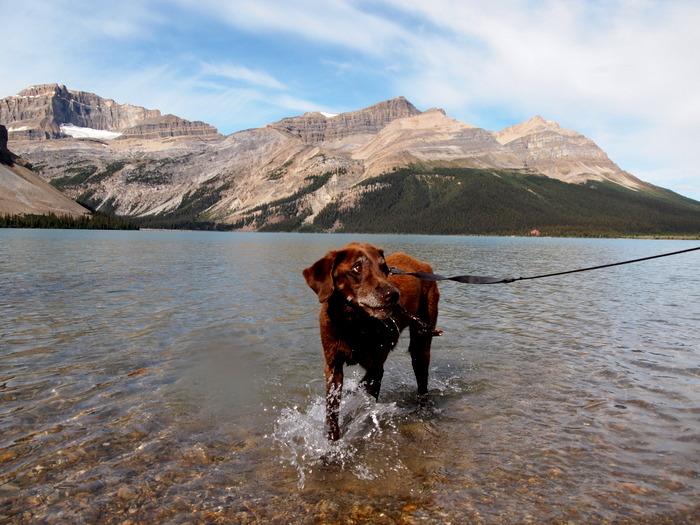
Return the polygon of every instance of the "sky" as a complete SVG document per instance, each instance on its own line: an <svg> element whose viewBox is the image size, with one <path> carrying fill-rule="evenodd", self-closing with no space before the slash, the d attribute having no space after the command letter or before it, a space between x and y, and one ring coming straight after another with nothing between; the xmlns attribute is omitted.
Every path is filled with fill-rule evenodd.
<svg viewBox="0 0 700 525"><path fill-rule="evenodd" d="M456 119L494 132L539 115L593 139L621 168L644 180L700 201L700 0L209 0L0 0L3 23L0 51L0 99L33 85L51 83L194 120L204 121L229 134L314 110L335 113L357 110L402 95L423 111L437 106Z"/></svg>

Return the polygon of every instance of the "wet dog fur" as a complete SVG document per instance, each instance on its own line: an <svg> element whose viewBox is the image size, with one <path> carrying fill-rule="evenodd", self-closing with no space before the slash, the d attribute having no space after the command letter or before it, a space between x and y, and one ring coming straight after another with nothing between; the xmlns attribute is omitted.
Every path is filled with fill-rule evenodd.
<svg viewBox="0 0 700 525"><path fill-rule="evenodd" d="M306 282L317 295L321 306L319 317L321 339L325 361L326 403L326 429L329 440L340 439L339 415L343 384L343 368L345 364L351 365L358 364L366 371L361 383L369 394L378 399L384 370L385 360L398 341L401 331L408 326L410 331L409 350L420 396L427 396L427 390L432 334L437 322L439 294L437 284L406 275L389 275L389 267L394 266L408 272L433 273L430 265L403 253L395 253L385 257L382 249L366 243L351 243L341 249L332 251L302 272ZM430 329L422 330L402 309L423 321Z"/></svg>

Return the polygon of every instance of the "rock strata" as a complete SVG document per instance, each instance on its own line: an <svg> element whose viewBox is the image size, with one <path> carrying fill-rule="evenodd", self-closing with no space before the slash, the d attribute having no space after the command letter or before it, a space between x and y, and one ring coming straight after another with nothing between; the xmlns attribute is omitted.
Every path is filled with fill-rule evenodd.
<svg viewBox="0 0 700 525"><path fill-rule="evenodd" d="M132 136L146 135L150 138L164 138L194 136L201 138L221 138L215 128L200 122L193 123L170 115L162 116L160 112L129 104L119 104L113 100L103 98L88 92L70 90L57 84L47 84L30 87L13 96L0 100L0 123L7 125L12 140L46 140L67 138L61 130L61 125L70 125L89 129L118 132Z"/></svg>
<svg viewBox="0 0 700 525"><path fill-rule="evenodd" d="M378 174L391 168L417 162L433 165L457 165L463 167L521 169L522 165L521 161L499 143L491 132L456 120L446 115L443 110L434 108L417 115L394 120L386 126L364 145L353 152L352 158L362 160L367 167L369 174Z"/></svg>
<svg viewBox="0 0 700 525"><path fill-rule="evenodd" d="M397 119L418 115L420 111L402 96L369 107L361 110L332 115L328 115L318 112L307 113L298 117L286 118L269 126L299 139L306 144L321 144L340 140L353 135L376 134L389 123Z"/></svg>
<svg viewBox="0 0 700 525"><path fill-rule="evenodd" d="M623 170L610 159L605 152L592 141L576 131L564 129L555 122L545 120L539 115L529 120L495 133L496 139L502 144L529 169L569 183L580 183L590 179L607 180L632 188L641 188L644 183Z"/></svg>
<svg viewBox="0 0 700 525"><path fill-rule="evenodd" d="M212 126L200 121L190 121L171 115L166 115L149 119L137 125L128 128L123 131L119 139L127 139L134 138L146 140L154 140L178 137L193 137L205 139L212 138L220 138L218 131Z"/></svg>

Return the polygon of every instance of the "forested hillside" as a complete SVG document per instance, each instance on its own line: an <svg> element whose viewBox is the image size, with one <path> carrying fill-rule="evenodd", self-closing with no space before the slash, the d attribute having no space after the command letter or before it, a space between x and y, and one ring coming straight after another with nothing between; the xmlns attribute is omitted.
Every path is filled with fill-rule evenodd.
<svg viewBox="0 0 700 525"><path fill-rule="evenodd" d="M424 169L414 166L363 181L360 185L363 191L354 203L339 201L329 204L311 223L294 229L304 231L324 231L382 233L461 234L490 235L524 235L536 228L543 235L566 236L610 236L679 234L700 235L700 203L662 189L655 193L639 192L611 183L597 181L584 184L569 184L544 176L522 174L514 171L444 168ZM268 226L267 230L290 230L290 219ZM293 216L297 225L301 222L295 207Z"/></svg>

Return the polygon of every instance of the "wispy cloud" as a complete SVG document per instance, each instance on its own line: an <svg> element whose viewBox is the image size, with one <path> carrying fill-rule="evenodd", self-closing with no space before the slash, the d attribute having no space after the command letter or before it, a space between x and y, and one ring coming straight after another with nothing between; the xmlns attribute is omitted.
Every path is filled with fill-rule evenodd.
<svg viewBox="0 0 700 525"><path fill-rule="evenodd" d="M230 80L238 81L255 86L280 90L286 89L285 86L271 75L267 73L259 71L254 71L246 67L240 65L220 63L216 64L208 63L202 63L201 75L220 77Z"/></svg>
<svg viewBox="0 0 700 525"><path fill-rule="evenodd" d="M181 5L192 9L203 10L234 28L257 33L262 32L272 35L286 34L327 45L333 45L371 55L378 55L395 51L391 44L397 41L405 39L407 33L406 29L391 21L366 10L364 3L342 0L307 1L291 2L284 0L237 0L233 1L221 0L175 0Z"/></svg>
<svg viewBox="0 0 700 525"><path fill-rule="evenodd" d="M532 106L570 109L574 101L578 107L591 106L617 113L626 112L639 113L641 102L653 100L652 108L666 113L679 102L670 93L697 99L700 95L695 87L700 77L700 68L687 68L692 64L699 64L700 60L695 52L698 36L694 28L700 12L691 2L669 2L661 14L657 2L624 2L603 4L595 2L483 2L465 1L457 3L440 0L422 2L406 0L397 3L428 19L442 34L434 33L429 44L417 42L410 51L424 72L436 79L443 78L448 84L459 80L469 93L462 98L496 99L515 107Z"/></svg>

